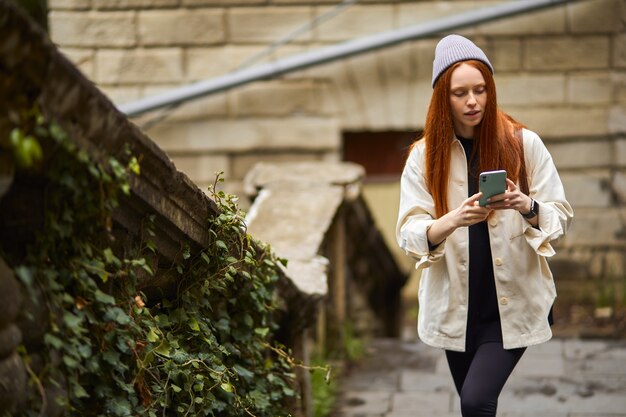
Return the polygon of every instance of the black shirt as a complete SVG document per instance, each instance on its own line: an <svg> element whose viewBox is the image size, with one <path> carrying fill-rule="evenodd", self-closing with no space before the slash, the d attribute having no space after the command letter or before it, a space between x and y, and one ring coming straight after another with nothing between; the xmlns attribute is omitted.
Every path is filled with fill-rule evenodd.
<svg viewBox="0 0 626 417"><path fill-rule="evenodd" d="M466 350L472 350L481 343L496 341L502 342L500 320L497 299L491 249L487 222L483 221L469 227L469 295ZM468 197L477 193L478 189L479 164L477 158L472 158L472 154L474 143L472 139L458 138L464 148L468 166Z"/></svg>

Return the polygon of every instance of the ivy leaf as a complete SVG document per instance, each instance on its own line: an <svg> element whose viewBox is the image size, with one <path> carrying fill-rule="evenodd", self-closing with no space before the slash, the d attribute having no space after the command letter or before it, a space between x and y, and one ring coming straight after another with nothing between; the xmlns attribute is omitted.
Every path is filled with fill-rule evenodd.
<svg viewBox="0 0 626 417"><path fill-rule="evenodd" d="M76 383L74 383L72 389L73 396L76 398L87 398L90 396L89 395L84 388L80 385Z"/></svg>
<svg viewBox="0 0 626 417"><path fill-rule="evenodd" d="M254 377L254 373L251 372L245 368L237 364L236 363L233 367L233 368L236 372L238 374L242 377L247 381L251 381Z"/></svg>
<svg viewBox="0 0 626 417"><path fill-rule="evenodd" d="M174 391L174 392L178 393L182 391L182 389L176 385L175 384L171 384L171 386Z"/></svg>
<svg viewBox="0 0 626 417"><path fill-rule="evenodd" d="M98 289L95 292L95 297L98 302L109 305L114 305L115 303L115 298L110 295L105 293Z"/></svg>
<svg viewBox="0 0 626 417"><path fill-rule="evenodd" d="M75 329L79 327L82 321L82 317L77 316L71 313L66 311L63 315L63 321L65 325L72 329Z"/></svg>
<svg viewBox="0 0 626 417"><path fill-rule="evenodd" d="M170 356L170 347L169 343L165 340L163 340L161 344L154 351L163 356L168 357Z"/></svg>
<svg viewBox="0 0 626 417"><path fill-rule="evenodd" d="M228 248L225 243L221 240L217 240L216 242L216 246L226 251L228 251Z"/></svg>
<svg viewBox="0 0 626 417"><path fill-rule="evenodd" d="M224 382L220 384L221 389L226 392L230 393L233 391L233 387L230 383L226 382Z"/></svg>
<svg viewBox="0 0 626 417"><path fill-rule="evenodd" d="M131 324L132 320L121 308L117 307L112 307L114 308L109 309L105 315L105 319L110 321L114 321L121 325L126 325Z"/></svg>
<svg viewBox="0 0 626 417"><path fill-rule="evenodd" d="M200 331L200 329L199 325L197 321L194 317L191 317L187 322L187 323L191 330L196 331Z"/></svg>
<svg viewBox="0 0 626 417"><path fill-rule="evenodd" d="M154 343L158 341L159 339L159 337L152 327L146 337L149 342Z"/></svg>
<svg viewBox="0 0 626 417"><path fill-rule="evenodd" d="M24 285L31 287L34 281L34 276L33 271L32 269L24 266L20 266L14 269L14 271L17 276L22 282Z"/></svg>
<svg viewBox="0 0 626 417"><path fill-rule="evenodd" d="M255 328L254 333L262 337L266 337L269 332L270 329L266 327L262 327L264 328Z"/></svg>
<svg viewBox="0 0 626 417"><path fill-rule="evenodd" d="M62 348L64 344L62 340L50 333L47 333L44 337L44 341L46 344L51 346L58 350Z"/></svg>

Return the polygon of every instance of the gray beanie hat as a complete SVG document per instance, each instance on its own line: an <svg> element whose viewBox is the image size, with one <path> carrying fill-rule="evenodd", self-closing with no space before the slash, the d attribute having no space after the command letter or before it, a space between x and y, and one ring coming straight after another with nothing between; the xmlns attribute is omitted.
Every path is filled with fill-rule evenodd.
<svg viewBox="0 0 626 417"><path fill-rule="evenodd" d="M433 63L433 67L432 86L434 87L436 81L446 69L457 62L469 60L477 60L481 61L487 65L493 74L494 69L484 52L471 41L463 36L453 34L447 36L440 40L435 49L435 57Z"/></svg>

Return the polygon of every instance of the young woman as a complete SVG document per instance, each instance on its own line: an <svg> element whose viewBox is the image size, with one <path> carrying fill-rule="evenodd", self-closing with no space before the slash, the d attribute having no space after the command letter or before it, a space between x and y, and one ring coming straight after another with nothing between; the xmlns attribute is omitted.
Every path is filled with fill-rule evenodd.
<svg viewBox="0 0 626 417"><path fill-rule="evenodd" d="M492 66L484 52L468 39L458 35L451 35L442 39L436 47L432 78L433 92L427 116L423 138L414 143L402 174L400 207L396 235L399 245L418 262L415 267L422 270L419 291L418 334L426 344L444 349L455 385L461 399L463 417L496 416L497 400L503 386L527 347L547 341L552 337L549 317L556 293L553 279L546 258L555 254L551 242L565 234L573 215L551 157L540 138L498 108ZM486 206L480 206L478 177L482 171L506 170L506 192L491 198Z"/></svg>

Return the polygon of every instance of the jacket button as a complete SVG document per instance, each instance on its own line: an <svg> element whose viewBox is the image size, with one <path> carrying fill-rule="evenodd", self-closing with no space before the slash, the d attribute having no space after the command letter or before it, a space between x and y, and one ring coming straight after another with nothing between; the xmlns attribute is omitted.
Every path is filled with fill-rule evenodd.
<svg viewBox="0 0 626 417"><path fill-rule="evenodd" d="M495 264L496 266L500 266L503 265L503 261L502 259L498 257L499 258L495 258Z"/></svg>
<svg viewBox="0 0 626 417"><path fill-rule="evenodd" d="M508 298L506 297L501 297L500 299L500 303L503 305L507 305L508 303Z"/></svg>
<svg viewBox="0 0 626 417"><path fill-rule="evenodd" d="M497 219L494 218L489 221L489 224L493 227L497 226L498 222Z"/></svg>

